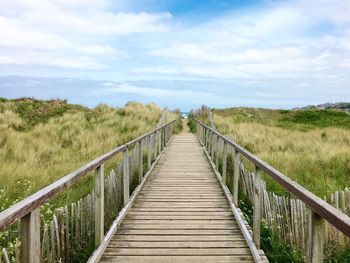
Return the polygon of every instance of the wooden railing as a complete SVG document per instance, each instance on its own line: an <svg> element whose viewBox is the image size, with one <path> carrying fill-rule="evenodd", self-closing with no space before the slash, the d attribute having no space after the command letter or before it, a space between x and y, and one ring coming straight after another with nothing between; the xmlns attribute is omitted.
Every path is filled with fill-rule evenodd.
<svg viewBox="0 0 350 263"><path fill-rule="evenodd" d="M308 206L311 211L309 221L307 262L322 262L323 258L324 234L324 220L328 221L332 225L347 236L350 237L350 217L340 211L292 180L282 173L260 159L233 141L207 125L195 119L197 126L196 132L212 161L218 169L218 155L217 151L219 143L223 143L222 152L222 170L221 174L224 185L227 179L227 156L230 148L233 154L234 169L232 181L232 201L237 207L238 203L238 184L240 173L241 156L245 158L255 166L254 187L253 212L253 239L257 248L260 248L261 202L261 173L263 172L277 182L289 192Z"/></svg>
<svg viewBox="0 0 350 263"><path fill-rule="evenodd" d="M130 198L130 184L129 155L128 150L136 145L138 150L139 157L139 183L141 183L144 175L143 152L142 146L144 141L150 142L151 138L155 140L154 149L148 148L147 159L147 170L151 169L153 156L158 157L165 146L170 139L173 133L173 125L175 121L172 121L149 132L127 143L116 148L68 174L62 178L12 206L0 213L0 231L2 231L10 226L14 223L20 220L20 240L21 244L20 251L20 261L28 263L40 262L41 243L40 234L40 207L56 195L74 184L79 179L85 176L91 171L95 170L95 184L94 191L95 195L93 207L94 211L94 230L95 247L98 247L104 238L104 178L104 163L120 153L123 153L123 198L124 206L128 205Z"/></svg>

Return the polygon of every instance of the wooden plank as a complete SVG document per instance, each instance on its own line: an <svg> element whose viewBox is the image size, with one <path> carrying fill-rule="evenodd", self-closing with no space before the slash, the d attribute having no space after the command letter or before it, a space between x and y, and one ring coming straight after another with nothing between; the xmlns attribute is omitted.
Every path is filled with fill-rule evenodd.
<svg viewBox="0 0 350 263"><path fill-rule="evenodd" d="M124 151L123 162L123 197L124 207L129 202L130 192L129 194L130 188L130 184L129 180L130 176L129 163L129 155L127 147Z"/></svg>
<svg viewBox="0 0 350 263"><path fill-rule="evenodd" d="M238 186L239 186L240 168L240 164L241 162L240 153L236 151L234 153L234 170L233 179L232 200L235 205L238 206L238 195L239 191Z"/></svg>
<svg viewBox="0 0 350 263"><path fill-rule="evenodd" d="M20 238L21 242L20 259L21 263L31 263L40 262L40 223L40 211L41 210L37 209L22 218L20 226Z"/></svg>
<svg viewBox="0 0 350 263"><path fill-rule="evenodd" d="M130 256L139 255L165 255L169 256L174 255L233 255L243 255L245 254L249 256L250 252L248 248L169 248L112 248L107 248L103 256L122 255L132 255Z"/></svg>
<svg viewBox="0 0 350 263"><path fill-rule="evenodd" d="M238 262L243 263L252 262L251 256L246 255L234 256L217 256L219 255L211 256L207 256L209 255L203 256L204 255L198 256L168 256L170 255L164 256L153 255L151 256L114 256L110 257L106 256L103 257L101 262L112 262L135 263L182 263L186 262L197 263L227 263Z"/></svg>
<svg viewBox="0 0 350 263"><path fill-rule="evenodd" d="M158 235L115 235L113 239L111 240L118 241L146 241L151 242L155 241L170 242L181 241L185 240L189 242L200 241L235 241L245 241L243 237L240 235L185 235L166 235L162 236Z"/></svg>
<svg viewBox="0 0 350 263"><path fill-rule="evenodd" d="M181 241L170 241L166 242L162 241L155 241L151 242L147 241L124 241L120 240L114 241L112 240L109 245L109 248L248 248L244 240L232 241L187 241L186 242L185 238Z"/></svg>
<svg viewBox="0 0 350 263"><path fill-rule="evenodd" d="M241 236L241 233L239 229L187 229L183 230L179 229L126 229L120 228L117 234L138 235L160 235L164 236L177 235L197 235L201 236L214 235L232 235L237 234L235 235Z"/></svg>
<svg viewBox="0 0 350 263"><path fill-rule="evenodd" d="M253 240L257 249L260 249L261 229L260 230L261 220L261 171L257 166L256 168L254 178L254 193L253 214Z"/></svg>
<svg viewBox="0 0 350 263"><path fill-rule="evenodd" d="M94 224L95 232L95 247L98 247L102 241L104 236L104 182L104 166L103 164L96 169L95 182L95 189L94 208L94 212L95 226Z"/></svg>

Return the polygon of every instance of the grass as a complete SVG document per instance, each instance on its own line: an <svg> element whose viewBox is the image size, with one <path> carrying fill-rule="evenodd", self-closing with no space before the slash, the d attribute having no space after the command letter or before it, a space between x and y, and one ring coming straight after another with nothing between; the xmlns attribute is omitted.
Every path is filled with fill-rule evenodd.
<svg viewBox="0 0 350 263"><path fill-rule="evenodd" d="M0 211L5 209L17 201L31 194L91 160L119 145L124 143L154 128L160 117L161 109L153 104L144 105L132 102L121 108L115 108L105 105L101 105L92 110L78 105L73 105L61 100L40 101L33 99L23 98L25 99L12 100L0 99ZM76 200L91 191L93 182L87 178L83 182L82 186L75 186L58 197L55 202L64 203Z"/></svg>
<svg viewBox="0 0 350 263"><path fill-rule="evenodd" d="M213 110L215 124L221 133L228 135L245 148L305 187L322 197L326 192L340 190L350 186L350 115L344 112L329 110L302 110L294 111L241 108ZM266 178L269 190L278 191L285 190L269 178Z"/></svg>

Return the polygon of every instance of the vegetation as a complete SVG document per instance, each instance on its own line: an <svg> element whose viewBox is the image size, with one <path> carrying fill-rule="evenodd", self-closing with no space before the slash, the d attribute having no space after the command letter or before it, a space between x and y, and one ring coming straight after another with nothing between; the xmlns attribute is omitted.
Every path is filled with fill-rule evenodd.
<svg viewBox="0 0 350 263"><path fill-rule="evenodd" d="M215 124L219 131L230 136L241 145L310 190L323 197L326 192L340 190L350 186L350 115L344 112L329 110L301 110L295 111L240 108L233 109L213 110ZM268 178L266 179L270 190L279 191L285 190L276 183Z"/></svg>
<svg viewBox="0 0 350 263"><path fill-rule="evenodd" d="M161 109L152 104L147 105L131 102L121 108L115 108L105 105L100 105L94 109L69 104L65 101L59 100L42 101L26 98L15 100L0 99L0 212L15 202L29 195L89 161L110 150L154 128L160 117ZM92 190L92 182L87 179L83 185L74 187L59 198L63 204L78 199Z"/></svg>
<svg viewBox="0 0 350 263"><path fill-rule="evenodd" d="M176 120L175 124L173 128L173 132L176 134L178 134L183 130L182 119L181 111L179 110L177 110L173 112L168 114L168 121L174 120L174 119Z"/></svg>

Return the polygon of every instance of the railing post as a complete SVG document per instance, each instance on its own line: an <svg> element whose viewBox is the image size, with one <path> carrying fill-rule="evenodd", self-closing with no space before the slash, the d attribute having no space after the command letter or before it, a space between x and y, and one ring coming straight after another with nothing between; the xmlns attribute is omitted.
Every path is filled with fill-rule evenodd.
<svg viewBox="0 0 350 263"><path fill-rule="evenodd" d="M138 152L139 158L139 183L141 183L143 178L143 154L142 139L139 143L139 148L138 146L139 154Z"/></svg>
<svg viewBox="0 0 350 263"><path fill-rule="evenodd" d="M158 133L159 133L158 138L158 150L156 158L158 155L159 155L162 149L162 133L161 131L163 130L159 130Z"/></svg>
<svg viewBox="0 0 350 263"><path fill-rule="evenodd" d="M151 167L151 162L152 154L151 139L151 135L149 135L147 140L148 146L147 162L147 165L148 171Z"/></svg>
<svg viewBox="0 0 350 263"><path fill-rule="evenodd" d="M20 224L20 238L21 242L20 253L20 263L33 263L40 262L40 210L41 209L37 208L22 218Z"/></svg>
<svg viewBox="0 0 350 263"><path fill-rule="evenodd" d="M159 141L158 136L159 138L158 133L158 132L157 130L154 134L154 138L153 151L154 159L156 159L158 154L157 155L158 149L158 145Z"/></svg>
<svg viewBox="0 0 350 263"><path fill-rule="evenodd" d="M220 144L220 139L218 135L216 135L216 139L215 141L216 145L215 150L216 148L215 161L216 168L219 172L219 154L220 150L219 152Z"/></svg>
<svg viewBox="0 0 350 263"><path fill-rule="evenodd" d="M124 196L123 201L124 199L124 207L129 201L129 192L130 188L129 183L129 158L128 149L127 147L124 151L123 166L123 180Z"/></svg>
<svg viewBox="0 0 350 263"><path fill-rule="evenodd" d="M101 243L103 239L104 235L104 164L102 164L96 168L95 175L95 191L94 206L95 228L95 247L98 247Z"/></svg>
<svg viewBox="0 0 350 263"><path fill-rule="evenodd" d="M215 137L212 131L211 142L211 148L210 146L211 150L211 158L212 162L215 162L214 158L215 146Z"/></svg>
<svg viewBox="0 0 350 263"><path fill-rule="evenodd" d="M324 237L324 220L316 213L311 210L310 211L309 215L308 228L308 234L307 255L307 263L319 263L323 262Z"/></svg>
<svg viewBox="0 0 350 263"><path fill-rule="evenodd" d="M207 146L206 143L207 139L206 134L206 129L202 126L201 126L203 130L203 146L206 147Z"/></svg>
<svg viewBox="0 0 350 263"><path fill-rule="evenodd" d="M206 133L206 144L205 145L207 150L209 150L209 130L206 128L205 127Z"/></svg>
<svg viewBox="0 0 350 263"><path fill-rule="evenodd" d="M223 146L223 159L222 174L222 178L224 185L226 185L227 169L227 145L226 141L223 141L224 145Z"/></svg>
<svg viewBox="0 0 350 263"><path fill-rule="evenodd" d="M200 126L200 135L202 146L204 145L204 127L202 126Z"/></svg>
<svg viewBox="0 0 350 263"><path fill-rule="evenodd" d="M260 250L260 243L261 231L260 227L261 223L261 172L260 168L256 167L255 166L254 183L254 190L253 211L253 240L258 250L259 248Z"/></svg>
<svg viewBox="0 0 350 263"><path fill-rule="evenodd" d="M165 127L162 129L163 133L163 150L165 148L166 144L166 129Z"/></svg>
<svg viewBox="0 0 350 263"><path fill-rule="evenodd" d="M240 173L240 167L241 157L239 152L234 149L234 169L233 180L233 185L232 196L233 200L232 200L235 205L238 206L238 188Z"/></svg>

